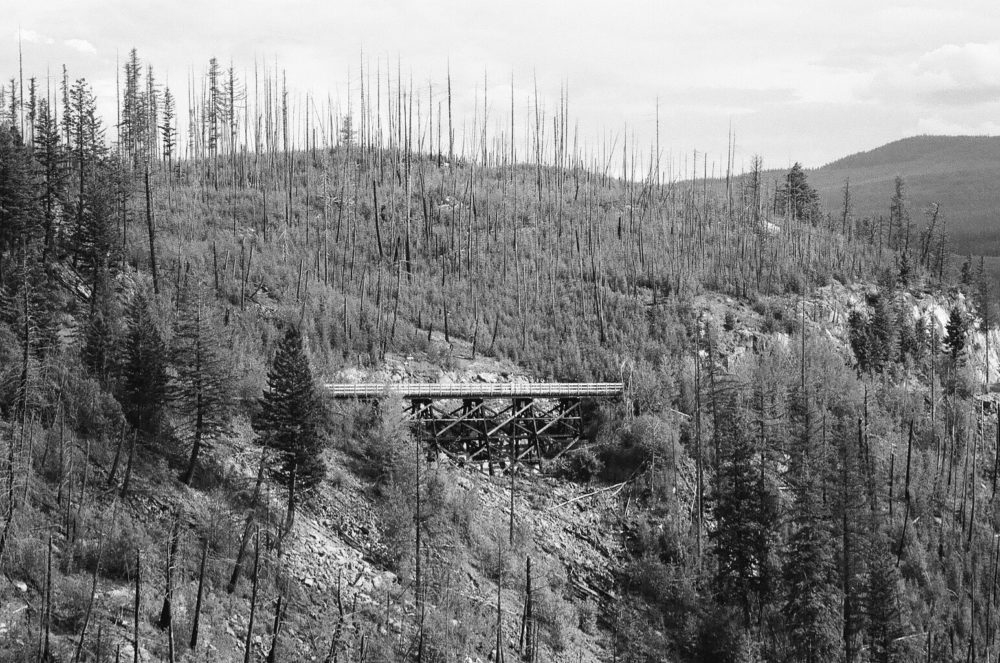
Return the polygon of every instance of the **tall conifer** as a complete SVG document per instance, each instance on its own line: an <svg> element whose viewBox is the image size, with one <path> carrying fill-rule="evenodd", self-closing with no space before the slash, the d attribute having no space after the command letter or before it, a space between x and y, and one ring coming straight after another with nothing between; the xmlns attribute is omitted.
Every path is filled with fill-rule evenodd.
<svg viewBox="0 0 1000 663"><path fill-rule="evenodd" d="M170 396L180 418L179 430L183 439L191 446L189 461L182 477L182 483L190 484L201 452L227 430L233 404L233 377L227 363L228 359L221 344L222 338L203 291L199 288L187 294L182 303L175 327L171 356L176 373L170 388Z"/></svg>
<svg viewBox="0 0 1000 663"><path fill-rule="evenodd" d="M322 450L321 427L321 402L298 329L291 325L280 343L268 374L268 388L261 401L261 410L253 425L265 444L278 452L278 465L274 470L275 478L289 489L288 524L292 522L298 492L309 489L317 485L325 474L325 466L320 455Z"/></svg>

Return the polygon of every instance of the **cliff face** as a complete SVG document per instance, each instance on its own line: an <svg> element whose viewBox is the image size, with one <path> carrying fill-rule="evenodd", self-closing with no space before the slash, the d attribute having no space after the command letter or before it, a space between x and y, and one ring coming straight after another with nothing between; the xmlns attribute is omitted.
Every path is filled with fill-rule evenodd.
<svg viewBox="0 0 1000 663"><path fill-rule="evenodd" d="M718 350L724 363L766 344L776 344L787 348L801 326L804 309L807 334L824 338L845 355L845 361L851 360L848 320L853 311L867 311L867 298L879 291L874 285L856 284L847 286L835 281L828 285L812 290L807 295L764 298L751 304L717 294L699 296L696 306L703 316L721 331ZM988 385L991 392L1000 388L1000 328L995 327L985 330L981 319L964 293L955 289L945 292L909 289L900 289L892 294L891 305L894 309L906 311L912 324L922 320L927 337L923 340L928 345L934 338L941 347L947 336L947 325L952 309L957 308L968 321L964 361L978 385Z"/></svg>

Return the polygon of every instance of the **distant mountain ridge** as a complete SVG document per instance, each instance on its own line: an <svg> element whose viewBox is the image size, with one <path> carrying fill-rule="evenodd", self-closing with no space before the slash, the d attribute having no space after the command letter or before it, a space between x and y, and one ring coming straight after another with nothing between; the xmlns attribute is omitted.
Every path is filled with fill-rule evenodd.
<svg viewBox="0 0 1000 663"><path fill-rule="evenodd" d="M1000 136L917 136L892 142L872 150L850 155L808 172L809 181L820 193L824 209L835 214L842 208L844 183L849 180L854 216L887 216L896 176L902 176L905 186L904 193L912 222L919 228L924 227L926 210L934 203L938 203L949 233L952 251L959 254L1000 255Z"/></svg>

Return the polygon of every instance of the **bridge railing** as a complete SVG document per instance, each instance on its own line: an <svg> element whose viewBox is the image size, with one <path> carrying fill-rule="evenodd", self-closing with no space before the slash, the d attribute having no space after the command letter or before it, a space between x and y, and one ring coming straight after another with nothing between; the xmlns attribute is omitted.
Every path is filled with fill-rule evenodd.
<svg viewBox="0 0 1000 663"><path fill-rule="evenodd" d="M592 398L609 399L620 398L624 393L624 383L547 383L513 382L509 383L331 383L324 385L328 394L334 398L374 399L388 397L400 397L406 399L501 399L524 398Z"/></svg>

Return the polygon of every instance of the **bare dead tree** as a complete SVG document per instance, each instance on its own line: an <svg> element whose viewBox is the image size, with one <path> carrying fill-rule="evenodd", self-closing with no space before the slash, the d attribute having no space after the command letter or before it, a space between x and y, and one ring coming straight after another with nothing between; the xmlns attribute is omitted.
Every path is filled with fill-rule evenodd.
<svg viewBox="0 0 1000 663"><path fill-rule="evenodd" d="M193 617L192 629L189 643L189 647L193 652L197 647L199 632L200 613L202 607L203 593L208 546L208 539L204 538L202 542L202 552L199 573L198 587L197 591L195 607Z"/></svg>

